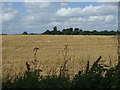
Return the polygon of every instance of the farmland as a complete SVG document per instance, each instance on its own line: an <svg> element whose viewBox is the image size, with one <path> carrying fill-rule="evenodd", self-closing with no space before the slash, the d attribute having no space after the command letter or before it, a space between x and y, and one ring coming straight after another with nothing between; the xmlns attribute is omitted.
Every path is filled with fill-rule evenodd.
<svg viewBox="0 0 120 90"><path fill-rule="evenodd" d="M105 36L83 35L3 35L2 38L2 62L3 74L3 78L8 74L6 73L10 73L11 76L15 74L18 74L23 72L26 70L26 66L25 63L34 60L34 53L33 49L36 48L40 48L38 49L36 59L40 65L38 66L43 70L42 74L45 75L50 74L51 69L52 70L54 70L58 71L60 67L63 63L64 62L64 58L66 58L69 60L67 64L68 69L69 67L69 72L71 76L72 76L81 69L85 70L84 69L88 59L90 61L90 65L92 65L99 56L102 56L102 59L107 61L105 63L109 65L114 66L117 62L117 49L116 45L117 41L115 38L115 36ZM64 50L67 45L67 51ZM67 52L67 56L65 56L63 55Z"/></svg>

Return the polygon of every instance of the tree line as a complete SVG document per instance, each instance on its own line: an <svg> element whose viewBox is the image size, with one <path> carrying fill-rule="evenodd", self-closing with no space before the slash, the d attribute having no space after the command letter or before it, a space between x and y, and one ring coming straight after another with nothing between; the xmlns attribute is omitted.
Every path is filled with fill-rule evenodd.
<svg viewBox="0 0 120 90"><path fill-rule="evenodd" d="M114 30L109 31L107 30L102 31L92 30L93 31L84 30L77 28L66 28L62 30L61 31L57 29L57 26L55 26L54 25L53 30L47 30L44 32L40 34L45 35L115 35L120 34L120 31L118 34L118 30L114 31ZM21 34L27 35L27 34L31 35L35 35L38 33L29 33L26 31L25 31Z"/></svg>
<svg viewBox="0 0 120 90"><path fill-rule="evenodd" d="M68 28L64 29L61 31L57 29L57 26L53 27L53 30L47 30L41 34L55 35L114 35L118 34L118 32L113 30L109 31L106 30L102 31L92 30L94 31L83 31L82 29L76 28Z"/></svg>

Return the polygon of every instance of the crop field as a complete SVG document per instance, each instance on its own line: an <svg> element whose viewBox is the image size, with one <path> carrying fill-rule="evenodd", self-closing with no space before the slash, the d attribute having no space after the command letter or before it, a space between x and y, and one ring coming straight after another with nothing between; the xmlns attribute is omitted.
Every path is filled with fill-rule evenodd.
<svg viewBox="0 0 120 90"><path fill-rule="evenodd" d="M61 66L62 65L63 65L65 59L67 59L68 60L67 65L67 67L71 76L72 76L77 72L80 70L84 70L85 67L88 60L90 61L90 65L92 65L95 60L100 56L102 56L102 60L107 60L103 63L109 64L107 65L114 66L117 62L117 47L116 45L117 41L115 38L115 36L99 36L89 35L91 36L85 35L87 36L81 35L3 35L2 38L2 64L3 78L9 73L11 76L17 74L22 74L26 69L26 62L30 63L32 61L36 59L38 65L37 67L44 71L41 73L44 75L55 73L57 74ZM35 52L35 48L39 48L39 50L37 50L37 52ZM35 57L35 53L37 54L36 55Z"/></svg>

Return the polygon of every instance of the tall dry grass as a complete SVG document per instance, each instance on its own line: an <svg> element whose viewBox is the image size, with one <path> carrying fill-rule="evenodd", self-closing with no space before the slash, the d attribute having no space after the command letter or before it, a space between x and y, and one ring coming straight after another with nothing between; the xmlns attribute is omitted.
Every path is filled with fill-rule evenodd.
<svg viewBox="0 0 120 90"><path fill-rule="evenodd" d="M90 61L89 66L91 67L92 65L99 56L102 56L103 59L108 61L104 62L111 65L111 67L116 65L117 61L117 52L115 42L114 43L115 39L114 36L88 36L70 35L72 36L62 35L54 35L56 36L48 35L6 35L4 36L3 34L2 45L2 49L3 55L2 59L3 63L3 78L8 74L6 73L10 73L11 76L15 74L17 74L22 73L26 71L26 63L24 62L29 62L35 59L35 57L40 64L41 65L37 65L43 70L42 74L45 75L51 74L54 73L59 74L59 72L58 71L62 69L63 70L61 66L62 65L66 68L70 70L68 71L66 69L66 72L73 76L81 69L81 70L85 70L86 64L88 60ZM37 55L33 50L36 46L37 48L41 49L37 51ZM65 45L69 45L67 46L66 46L68 50L65 51ZM66 56L66 52L67 51L67 58ZM65 63L66 61L67 65ZM69 63L68 61L69 59Z"/></svg>

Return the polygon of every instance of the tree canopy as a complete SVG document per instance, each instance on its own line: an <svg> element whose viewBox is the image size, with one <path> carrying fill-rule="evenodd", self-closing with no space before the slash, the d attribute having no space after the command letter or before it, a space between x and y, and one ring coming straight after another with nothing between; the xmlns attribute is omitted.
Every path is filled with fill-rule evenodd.
<svg viewBox="0 0 120 90"><path fill-rule="evenodd" d="M62 30L61 31L57 29L57 26L53 27L53 30L47 30L41 34L57 35L114 35L118 34L118 32L113 30L109 31L105 30L103 31L91 30L93 31L89 30L91 31L85 30L84 30L77 28L65 28Z"/></svg>
<svg viewBox="0 0 120 90"><path fill-rule="evenodd" d="M23 34L26 35L28 34L27 31L24 31Z"/></svg>

